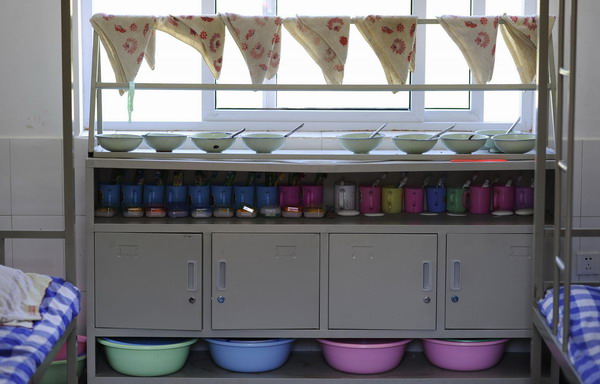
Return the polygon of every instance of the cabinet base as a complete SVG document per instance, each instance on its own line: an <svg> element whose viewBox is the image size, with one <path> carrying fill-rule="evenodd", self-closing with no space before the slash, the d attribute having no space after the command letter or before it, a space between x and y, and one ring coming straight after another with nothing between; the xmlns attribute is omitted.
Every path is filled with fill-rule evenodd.
<svg viewBox="0 0 600 384"><path fill-rule="evenodd" d="M293 352L285 365L274 371L250 374L230 372L214 365L207 351L192 351L185 366L179 371L171 375L160 377L131 377L118 374L109 367L103 355L98 354L96 377L89 378L88 383L147 383L158 382L171 384L180 383L202 382L207 383L217 382L221 384L228 383L280 383L293 384L321 383L325 381L341 383L388 383L397 379L405 383L496 383L500 384L513 383L530 383L529 353L506 353L498 365L488 370L473 372L459 372L440 369L430 364L422 353L414 352L407 352L399 366L391 371L376 375L353 375L337 371L328 366L320 352Z"/></svg>

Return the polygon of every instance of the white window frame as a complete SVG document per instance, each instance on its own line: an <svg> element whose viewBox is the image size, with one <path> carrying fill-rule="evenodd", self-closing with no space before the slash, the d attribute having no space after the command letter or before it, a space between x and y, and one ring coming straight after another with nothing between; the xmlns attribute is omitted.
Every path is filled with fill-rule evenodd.
<svg viewBox="0 0 600 384"><path fill-rule="evenodd" d="M316 110L216 110L215 105L216 92L212 90L202 91L202 121L188 122L140 122L132 124L125 122L103 122L106 130L150 130L163 129L167 125L176 130L199 130L203 129L226 130L239 127L240 122L244 122L248 130L270 130L287 129L288 125L282 126L281 122L319 122L306 130L333 131L356 129L365 129L366 122L392 122L391 127L400 123L401 129L414 130L422 130L439 129L440 123L460 122L463 130L475 130L493 126L500 127L506 123L485 123L483 118L485 91L470 91L471 108L463 110L425 110L424 105L424 91L411 91L409 110L350 110L338 111ZM89 127L90 78L92 29L88 20L91 15L91 0L82 0L80 4L82 19L80 27L81 35L76 41L82 40L81 73L82 84L79 88L83 94L77 97L83 103L82 113L83 127ZM521 125L532 127L534 112L534 92L529 91L521 93ZM425 29L422 24L418 33L416 63L425 63ZM426 18L426 1L413 1L413 14L421 18ZM472 14L485 14L485 0L472 0ZM202 13L211 14L215 12L215 0L202 0ZM524 14L532 14L536 12L535 0L524 0ZM425 84L424 71L412 72L412 84ZM202 81L207 84L216 82L208 69L203 66L202 73ZM276 92L264 92L266 98L272 97ZM266 0L272 2L277 0Z"/></svg>

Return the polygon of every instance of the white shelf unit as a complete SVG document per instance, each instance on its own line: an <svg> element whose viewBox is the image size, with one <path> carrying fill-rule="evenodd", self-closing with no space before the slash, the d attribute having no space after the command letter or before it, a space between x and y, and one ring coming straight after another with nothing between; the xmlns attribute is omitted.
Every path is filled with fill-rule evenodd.
<svg viewBox="0 0 600 384"><path fill-rule="evenodd" d="M294 351L288 363L276 371L259 374L237 374L217 368L205 352L206 345L201 341L181 371L167 377L139 378L120 375L109 367L98 345L88 344L88 383L119 383L258 382L283 383L340 382L381 383L396 380L413 383L463 383L469 381L485 383L530 383L529 355L518 348L507 353L498 366L482 372L455 372L438 369L428 363L421 352L409 352L399 367L389 373L360 377L340 373L327 366L312 339L319 338L478 338L503 337L514 338L517 345L527 344L532 332L529 309L531 300L531 250L533 246L534 218L515 216L496 218L486 214L461 217L396 214L378 218L365 217L309 219L261 218L157 219L95 218L93 204L87 207L88 243L88 282L94 289L88 302L88 337L93 340L99 337L293 337L308 345ZM181 170L330 173L324 189L330 190L333 182L342 177L372 178L382 172L396 173L465 175L474 172L514 175L524 172L532 174L538 160L533 154L517 155L478 153L470 155L457 155L444 151L421 155L404 155L395 151L374 151L368 155L353 155L340 151L280 151L265 156L247 151L230 151L220 154L206 154L200 151L179 150L166 154L141 150L128 153L104 152L95 145L95 129L90 129L89 146L90 157L86 162L86 189L88 197L93 197L98 180L110 169ZM110 277L94 268L102 257L105 271L110 269L110 254L101 246L108 238L116 244L123 235L140 248L158 234L172 237L175 249L178 236L191 237L202 244L192 252L186 247L186 256L201 265L199 290L193 300L198 320L195 326L122 325L118 322L129 319L127 314L117 313L105 300L103 310L97 307L98 296L111 294L97 290L99 282ZM307 325L284 325L263 330L254 324L244 327L244 312L235 306L224 313L215 298L216 256L227 257L227 262L247 267L227 245L237 238L254 239L243 248L250 255L260 255L265 245L277 247L279 239L304 245L306 235L316 244L306 253L313 259L304 271L310 274L308 289L312 291L311 316ZM424 251L434 272L434 287L426 304L421 289L417 306L428 305L427 326L403 325L401 321L396 329L369 324L342 328L335 326L333 305L353 298L336 296L342 280L335 270L346 239L354 239L360 247L370 247L382 263L373 268L373 285L380 283L378 273L388 268L403 268L402 253L395 253L396 247L416 236L422 237L431 249ZM383 85L342 85L338 86L285 84L255 86L244 84L164 84L136 83L136 89L304 90L308 91L331 90L384 91L399 90L439 91L458 90L548 90L548 83L537 85L509 84L497 85L441 84L393 86ZM459 303L467 303L465 311L451 309L448 264L464 251L472 256L464 265L470 275L487 280L488 287L477 282ZM101 93L102 89L128 89L128 84L102 83L98 68L98 42L95 38L94 49L90 122L98 121L98 131L102 132ZM487 294L512 306L502 309L514 319L490 327L471 323ZM261 268L252 268L254 279L240 283L260 297L262 287L254 287L256 280L268 279L268 275L254 276L262 269L271 271L272 265L262 260ZM145 265L140 269L151 274L144 280L159 281L165 277L157 275L159 268ZM553 152L538 143L537 151L549 152L542 165L550 164ZM243 324L222 325L222 319L230 317ZM537 193L543 196L545 186L536 180ZM264 313L277 311L277 303L271 303ZM124 299L134 304L139 291ZM389 301L386 292L372 300ZM542 120L537 129L547 129L547 120ZM490 243L498 247L488 252L483 249ZM385 311L385 305L374 303L378 311ZM151 259L160 265L164 261L154 255ZM540 108L540 116L548 111L544 103ZM523 304L522 317L514 306ZM133 265L130 275L140 274ZM525 251L514 258L513 250ZM286 286L275 286L277 290L286 291ZM100 310L104 324L98 324ZM357 306L364 299L356 296Z"/></svg>

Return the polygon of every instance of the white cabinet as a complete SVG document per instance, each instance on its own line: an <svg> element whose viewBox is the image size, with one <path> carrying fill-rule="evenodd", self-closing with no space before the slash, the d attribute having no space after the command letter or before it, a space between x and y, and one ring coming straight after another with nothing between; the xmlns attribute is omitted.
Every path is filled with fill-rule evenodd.
<svg viewBox="0 0 600 384"><path fill-rule="evenodd" d="M530 315L532 299L531 292L531 264L533 237L528 234L448 234L446 251L447 271L445 325L447 329L531 329Z"/></svg>
<svg viewBox="0 0 600 384"><path fill-rule="evenodd" d="M95 327L114 327L144 329L202 330L201 262L202 258L202 234L118 233L97 233L94 238L94 272Z"/></svg>
<svg viewBox="0 0 600 384"><path fill-rule="evenodd" d="M437 234L331 234L329 253L329 329L395 329L434 330L436 326L435 319L436 309Z"/></svg>
<svg viewBox="0 0 600 384"><path fill-rule="evenodd" d="M213 286L212 291L212 329L317 329L319 325L319 234L294 234L270 233L266 234L212 233L212 244Z"/></svg>

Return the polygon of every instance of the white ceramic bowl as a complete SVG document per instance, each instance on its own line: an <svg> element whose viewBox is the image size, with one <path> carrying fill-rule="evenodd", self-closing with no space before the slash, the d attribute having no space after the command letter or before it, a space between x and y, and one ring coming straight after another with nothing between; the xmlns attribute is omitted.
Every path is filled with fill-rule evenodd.
<svg viewBox="0 0 600 384"><path fill-rule="evenodd" d="M225 132L203 132L201 133L197 133L191 136L191 140L196 147L206 152L213 153L219 153L224 151L230 148L234 143L236 138L225 138L230 134Z"/></svg>
<svg viewBox="0 0 600 384"><path fill-rule="evenodd" d="M140 145L143 139L142 135L126 134L97 134L96 137L100 146L105 149L109 151L116 152L126 152L134 150Z"/></svg>
<svg viewBox="0 0 600 384"><path fill-rule="evenodd" d="M447 133L443 135L442 134L441 139L442 143L450 150L458 154L469 154L483 148L487 139L487 136L478 134L470 133Z"/></svg>
<svg viewBox="0 0 600 384"><path fill-rule="evenodd" d="M437 139L427 140L427 138L431 137L431 134L411 133L405 134L398 135L392 138L394 145L399 149L408 154L421 154L430 150L434 147L437 142Z"/></svg>
<svg viewBox="0 0 600 384"><path fill-rule="evenodd" d="M499 150L505 153L520 154L528 152L535 148L536 134L518 133L513 134L502 134L491 136L494 143Z"/></svg>
<svg viewBox="0 0 600 384"><path fill-rule="evenodd" d="M375 149L379 146L384 137L383 135L379 134L372 138L368 138L372 133L350 133L348 134L344 134L337 137L343 147L348 150L356 154L366 154Z"/></svg>
<svg viewBox="0 0 600 384"><path fill-rule="evenodd" d="M167 133L151 132L153 133L148 133L143 136L146 143L150 148L154 149L158 152L169 152L177 149L182 146L187 138L187 135L174 133Z"/></svg>
<svg viewBox="0 0 600 384"><path fill-rule="evenodd" d="M242 140L247 147L257 153L270 153L282 147L286 139L283 134L271 133L250 133L242 136Z"/></svg>
<svg viewBox="0 0 600 384"><path fill-rule="evenodd" d="M496 147L491 138L492 136L500 134L504 134L507 130L497 129L489 129L485 130L479 130L474 133L479 134L487 136L488 138L486 141L484 148L489 150L493 152L494 151L498 151L500 150Z"/></svg>

